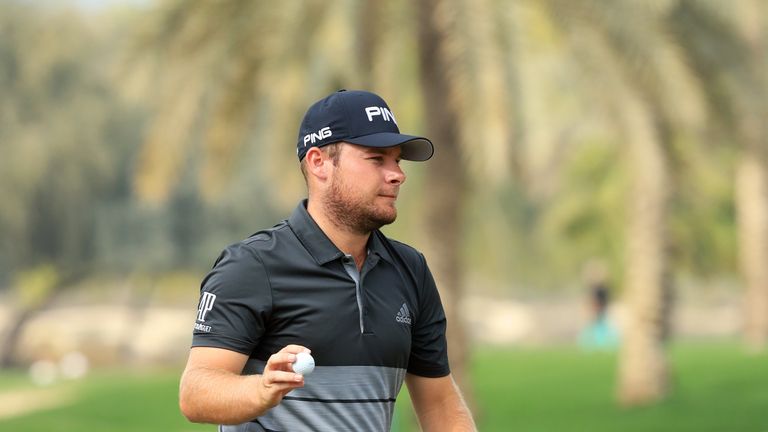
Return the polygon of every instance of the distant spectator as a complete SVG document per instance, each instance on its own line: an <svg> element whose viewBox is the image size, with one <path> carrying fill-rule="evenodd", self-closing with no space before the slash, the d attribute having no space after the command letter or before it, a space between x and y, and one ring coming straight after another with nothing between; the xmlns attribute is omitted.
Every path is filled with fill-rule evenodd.
<svg viewBox="0 0 768 432"><path fill-rule="evenodd" d="M613 349L617 347L619 343L619 334L615 326L611 321L607 312L610 299L610 292L606 280L605 273L602 266L591 265L588 269L587 276L590 294L589 300L590 314L591 318L589 324L581 332L579 336L579 345L588 349Z"/></svg>

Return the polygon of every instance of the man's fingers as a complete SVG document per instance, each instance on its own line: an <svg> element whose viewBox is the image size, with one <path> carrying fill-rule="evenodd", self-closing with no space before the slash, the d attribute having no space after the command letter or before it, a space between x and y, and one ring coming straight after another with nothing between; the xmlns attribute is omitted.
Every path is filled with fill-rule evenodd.
<svg viewBox="0 0 768 432"><path fill-rule="evenodd" d="M303 352L310 353L309 349L300 345L291 344L286 346L269 358L266 366L265 367L265 371L272 370L292 371L291 365L296 359L296 354Z"/></svg>
<svg viewBox="0 0 768 432"><path fill-rule="evenodd" d="M296 355L292 353L288 352L281 352L271 355L264 370L290 370L289 364L293 363L296 359Z"/></svg>
<svg viewBox="0 0 768 432"><path fill-rule="evenodd" d="M278 401L284 397L294 389L303 387L303 383L279 383L273 385L269 390Z"/></svg>
<svg viewBox="0 0 768 432"><path fill-rule="evenodd" d="M297 354L301 352L311 353L311 350L303 346L294 344L290 344L292 345L288 345L281 349L278 353L282 353L286 352L294 354Z"/></svg>
<svg viewBox="0 0 768 432"><path fill-rule="evenodd" d="M280 371L271 371L262 375L262 379L265 385L271 386L276 384L287 383L293 384L298 383L303 383L303 376L292 372Z"/></svg>
<svg viewBox="0 0 768 432"><path fill-rule="evenodd" d="M296 354L303 352L311 352L306 347L299 345L288 345L276 353L270 356L260 378L261 383L259 390L262 400L266 401L267 406L272 407L279 403L282 398L293 389L299 388L304 386L304 376L292 372L292 363L296 361Z"/></svg>
<svg viewBox="0 0 768 432"><path fill-rule="evenodd" d="M256 388L262 402L266 407L270 408L279 404L283 397L291 391L304 386L304 381L302 376L291 373L283 372L273 372L260 376L260 385ZM300 379L299 381L294 381L297 375ZM288 381L282 381L280 380L288 377Z"/></svg>

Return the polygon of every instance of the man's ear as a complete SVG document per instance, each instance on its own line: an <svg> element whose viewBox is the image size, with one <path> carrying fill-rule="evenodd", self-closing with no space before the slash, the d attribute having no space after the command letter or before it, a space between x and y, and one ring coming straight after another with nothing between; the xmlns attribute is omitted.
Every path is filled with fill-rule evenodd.
<svg viewBox="0 0 768 432"><path fill-rule="evenodd" d="M316 147L312 147L307 152L305 156L307 175L318 179L322 181L326 180L328 177L329 164L324 163L328 161L328 157L327 153Z"/></svg>

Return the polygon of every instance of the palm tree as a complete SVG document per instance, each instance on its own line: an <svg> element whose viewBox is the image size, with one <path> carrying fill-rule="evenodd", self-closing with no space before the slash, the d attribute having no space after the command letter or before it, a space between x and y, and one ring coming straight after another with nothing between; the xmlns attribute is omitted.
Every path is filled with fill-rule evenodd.
<svg viewBox="0 0 768 432"><path fill-rule="evenodd" d="M740 252L742 271L746 284L746 315L745 338L750 347L756 350L762 350L768 347L768 266L764 265L768 262L768 128L764 125L768 110L768 57L766 53L768 33L765 29L768 19L764 3L753 1L742 3L742 17L740 28L746 47L743 63L751 79L745 82L755 85L738 93L742 96L739 129L742 138L743 148L738 166L735 184L738 219Z"/></svg>
<svg viewBox="0 0 768 432"><path fill-rule="evenodd" d="M625 155L631 163L625 260L624 293L627 310L627 322L620 355L618 395L620 402L629 405L642 404L658 400L669 392L669 372L664 347L668 335L671 310L670 246L667 231L670 198L673 186L670 153L677 135L686 127L698 121L696 83L689 69L681 60L683 56L671 41L668 32L663 26L663 11L643 3L623 1L605 3L587 0L573 2L555 1L545 2L554 23L572 38L572 45L579 50L579 60L593 63L591 69L599 78L597 89L591 84L595 94L601 93L614 96L606 99L624 130Z"/></svg>
<svg viewBox="0 0 768 432"><path fill-rule="evenodd" d="M195 166L200 192L209 202L221 196L219 192L232 178L230 174L242 168L243 145L255 130L259 131L262 168L277 174L294 156L284 148L295 139L295 119L307 104L332 81L346 79L344 67L313 63L310 53L323 46L310 36L329 30L320 28L325 15L339 12L319 1L294 2L278 5L269 2L238 0L192 3L173 0L165 3L141 28L132 57L126 62L132 71L132 77L143 77L143 85L156 97L154 121L140 154L135 180L135 190L140 198L154 202L165 202L176 187L184 169ZM284 195L295 196L303 185L298 174L278 184ZM334 50L325 47L317 55L321 58ZM310 80L310 73L314 68L320 72Z"/></svg>
<svg viewBox="0 0 768 432"><path fill-rule="evenodd" d="M433 162L427 168L427 182L431 197L426 207L425 226L430 249L430 259L449 319L448 328L451 363L456 379L465 391L469 391L464 373L467 362L467 339L457 311L460 304L463 276L460 253L462 234L462 206L466 199L467 187L467 172L461 145L462 108L459 93L460 86L451 75L456 69L462 68L461 59L449 52L447 46L456 36L457 17L446 1L428 0L418 2L419 42L420 78L424 102L428 107L425 111L428 134L438 147Z"/></svg>
<svg viewBox="0 0 768 432"><path fill-rule="evenodd" d="M737 9L687 0L679 2L670 15L670 24L702 82L702 87L707 95L708 107L713 119L710 129L711 133L724 136L738 148L740 155L734 183L741 268L746 285L745 308L745 340L750 347L757 350L764 349L768 343L768 268L765 264L768 260L768 143L768 133L763 121L768 113L768 64L765 41L768 36L764 29L767 20L765 7L761 2L751 1L739 2Z"/></svg>

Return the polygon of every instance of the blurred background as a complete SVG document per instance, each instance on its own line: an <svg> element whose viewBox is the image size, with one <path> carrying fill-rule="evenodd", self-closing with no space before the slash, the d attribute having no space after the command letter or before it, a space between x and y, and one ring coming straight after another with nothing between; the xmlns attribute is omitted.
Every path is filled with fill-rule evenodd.
<svg viewBox="0 0 768 432"><path fill-rule="evenodd" d="M186 422L177 409L177 383L189 347L201 280L223 247L285 218L306 192L294 151L299 122L309 104L340 88L372 90L387 99L403 132L428 136L436 143L436 156L427 164L403 163L409 179L400 196L398 221L384 232L425 251L448 312L451 364L483 431L768 431L768 111L768 4L760 0L417 0L287 0L280 2L248 0L0 0L0 430L86 431L215 430ZM404 389L398 400L393 431L418 430Z"/></svg>

